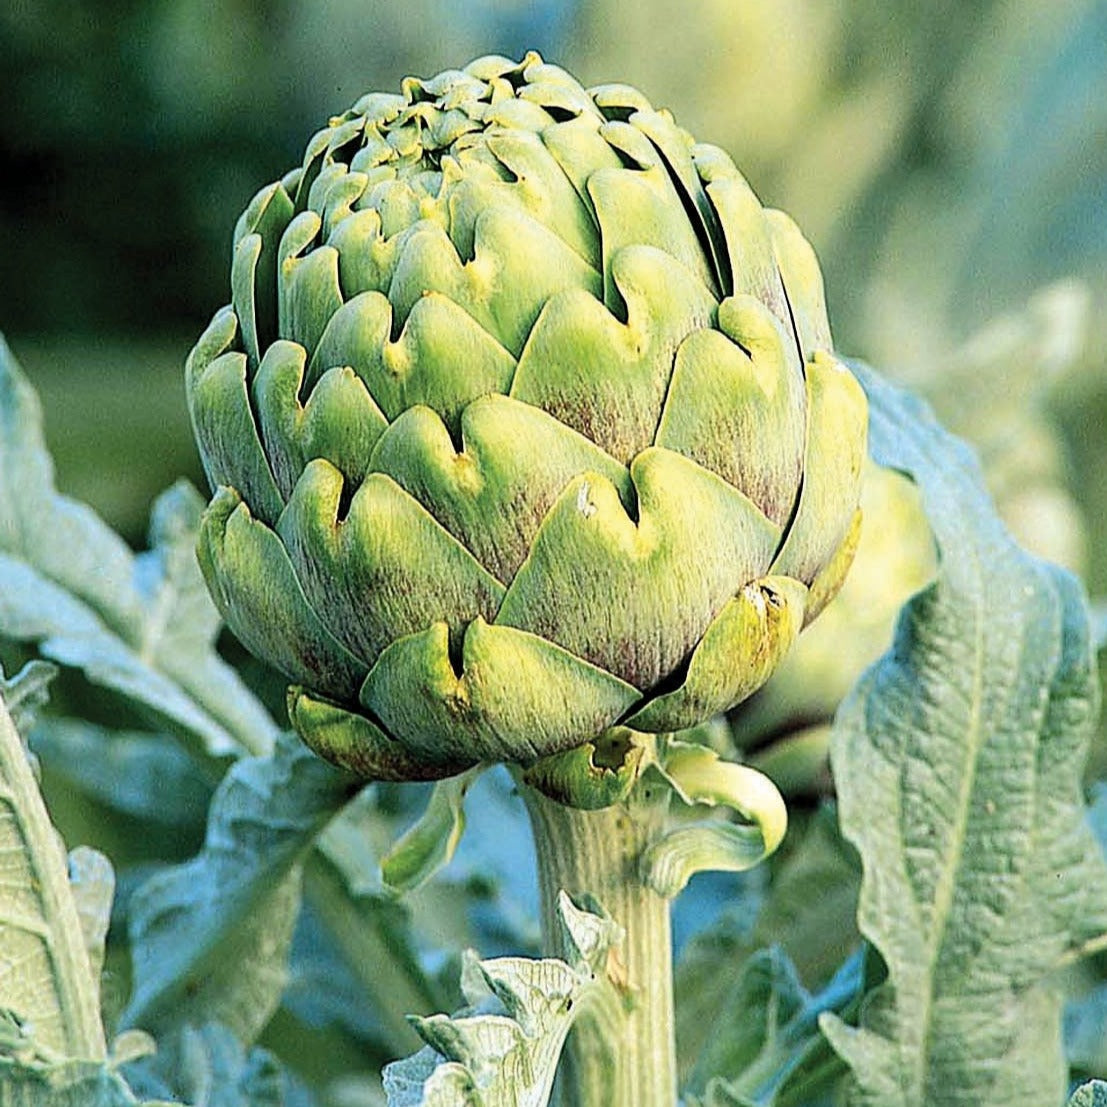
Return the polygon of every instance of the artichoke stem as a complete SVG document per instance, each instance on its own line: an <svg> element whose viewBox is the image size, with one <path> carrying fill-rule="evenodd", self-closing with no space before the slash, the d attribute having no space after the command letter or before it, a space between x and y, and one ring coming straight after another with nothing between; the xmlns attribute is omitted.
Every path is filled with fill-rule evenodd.
<svg viewBox="0 0 1107 1107"><path fill-rule="evenodd" d="M626 802L598 810L581 810L563 805L520 782L534 834L537 856L545 953L564 958L569 952L560 947L556 897L563 888L579 906L594 901L624 930L624 940L609 959L602 998L578 1015L558 1071L557 1088L561 1107L674 1107L677 1101L670 913L669 902L643 883L638 866L643 852L663 834L669 799L667 788L640 782Z"/></svg>

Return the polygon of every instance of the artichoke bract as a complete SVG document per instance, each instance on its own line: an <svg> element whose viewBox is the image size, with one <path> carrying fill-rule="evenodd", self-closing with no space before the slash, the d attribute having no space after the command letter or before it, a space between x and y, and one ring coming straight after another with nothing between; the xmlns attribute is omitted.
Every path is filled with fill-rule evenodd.
<svg viewBox="0 0 1107 1107"><path fill-rule="evenodd" d="M432 780L493 759L523 764L585 744L616 724L651 733L688 728L744 699L765 681L798 633L837 591L857 543L859 486L867 423L865 395L833 354L817 259L790 219L761 205L724 151L695 141L634 89L617 83L586 90L566 72L530 54L521 63L490 56L428 80L406 79L399 94L369 94L311 139L302 165L257 194L237 222L229 306L218 312L188 359L190 413L214 497L204 517L198 552L208 583L229 626L250 650L288 676L291 721L320 754L371 778Z"/></svg>

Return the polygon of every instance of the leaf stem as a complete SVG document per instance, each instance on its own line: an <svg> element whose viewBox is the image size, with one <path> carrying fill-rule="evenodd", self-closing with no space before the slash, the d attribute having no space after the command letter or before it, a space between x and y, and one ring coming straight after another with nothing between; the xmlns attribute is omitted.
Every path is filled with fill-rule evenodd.
<svg viewBox="0 0 1107 1107"><path fill-rule="evenodd" d="M670 791L659 785L639 782L628 801L593 812L567 807L520 782L520 788L529 813L537 850L544 944L549 955L564 957L567 951L558 948L557 895L562 888L580 905L594 900L623 929L625 937L617 954L608 960L606 997L581 1014L570 1036L557 1080L563 1107L674 1107L677 1098L669 902L646 885L640 873L640 857L663 834Z"/></svg>

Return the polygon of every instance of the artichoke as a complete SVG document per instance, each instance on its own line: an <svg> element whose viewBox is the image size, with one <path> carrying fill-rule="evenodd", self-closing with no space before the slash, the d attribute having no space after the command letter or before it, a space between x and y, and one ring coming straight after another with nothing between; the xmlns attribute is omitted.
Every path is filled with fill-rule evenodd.
<svg viewBox="0 0 1107 1107"><path fill-rule="evenodd" d="M818 261L788 217L762 207L725 152L694 141L633 88L615 84L588 89L532 53L521 62L490 56L427 80L407 78L400 94L369 94L311 139L301 166L256 194L235 227L230 305L218 312L187 360L188 405L214 497L203 520L198 554L223 617L247 648L288 676L291 722L317 752L367 777L434 780L487 760L525 764L593 742L616 724L655 734L690 727L746 698L767 679L798 633L837 591L856 547L867 414L861 387L832 353Z"/></svg>

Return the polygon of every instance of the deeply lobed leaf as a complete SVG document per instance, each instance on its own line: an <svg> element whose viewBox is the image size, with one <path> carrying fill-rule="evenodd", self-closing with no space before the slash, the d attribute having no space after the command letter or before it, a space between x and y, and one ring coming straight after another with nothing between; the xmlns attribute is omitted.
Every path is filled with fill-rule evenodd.
<svg viewBox="0 0 1107 1107"><path fill-rule="evenodd" d="M828 1016L822 1028L853 1071L852 1103L888 1106L980 1103L991 1098L1014 1105L1060 1101L1064 1085L1057 997L1043 988L1046 976L1093 935L1107 882L1103 858L1082 817L1081 769L1099 700L1085 602L1074 578L1021 552L994 516L974 462L964 447L942 431L922 406L858 367L871 402L873 451L879 462L904 470L917 481L942 555L937 580L906 606L891 650L865 677L840 712L832 750L843 828L865 865L858 922L887 964L888 980L868 999L856 1029Z"/></svg>
<svg viewBox="0 0 1107 1107"><path fill-rule="evenodd" d="M415 1028L427 1044L425 1049L384 1069L384 1083L390 1107L546 1107L562 1046L577 1012L599 991L603 965L617 938L617 928L609 920L579 909L561 892L558 912L572 961L505 958L480 962L471 954L463 972L462 987L471 1006L451 1018L441 1015L414 1020Z"/></svg>

